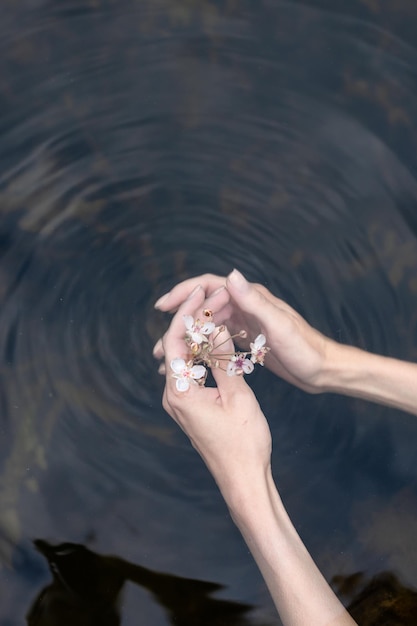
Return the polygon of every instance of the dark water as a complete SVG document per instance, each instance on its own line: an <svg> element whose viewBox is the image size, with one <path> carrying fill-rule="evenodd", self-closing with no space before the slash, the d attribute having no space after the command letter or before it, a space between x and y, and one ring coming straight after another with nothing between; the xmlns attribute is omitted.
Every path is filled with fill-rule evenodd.
<svg viewBox="0 0 417 626"><path fill-rule="evenodd" d="M222 589L206 586L201 592L219 601L211 624L278 624L273 607L259 574L201 460L161 408L162 380L158 377L150 350L169 320L153 310L153 301L179 280L206 271L224 274L235 266L285 299L325 333L344 342L408 360L417 359L417 6L413 0L312 1L103 0L3 1L0 28L0 401L0 624L7 626L22 624L33 601L51 579L46 561L32 540L80 543L99 554L112 554L129 564L120 613L121 624L173 624L172 596L162 594L159 577L145 584L132 580L131 566L217 583ZM251 379L270 421L274 439L274 473L296 526L328 579L364 571L366 578L388 570L409 587L417 580L417 418L392 410L337 396L308 396L260 371ZM189 623L178 617L176 624L201 624L209 613L205 599ZM185 584L178 593L186 607L195 590ZM255 607L248 614L239 602Z"/></svg>

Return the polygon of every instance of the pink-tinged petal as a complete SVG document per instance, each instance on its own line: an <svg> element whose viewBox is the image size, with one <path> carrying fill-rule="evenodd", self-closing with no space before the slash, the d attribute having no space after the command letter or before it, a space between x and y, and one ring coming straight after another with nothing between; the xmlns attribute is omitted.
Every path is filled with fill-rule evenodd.
<svg viewBox="0 0 417 626"><path fill-rule="evenodd" d="M192 316L188 315L184 315L183 318L185 326L187 330L192 330L192 329L194 325L194 319Z"/></svg>
<svg viewBox="0 0 417 626"><path fill-rule="evenodd" d="M207 335L211 334L214 330L215 328L215 324L211 322L206 322L208 323L203 324L201 328L200 329L200 333Z"/></svg>
<svg viewBox="0 0 417 626"><path fill-rule="evenodd" d="M192 378L195 379L199 379L205 376L206 374L206 369L204 366L200 365L196 365L191 368L190 373Z"/></svg>
<svg viewBox="0 0 417 626"><path fill-rule="evenodd" d="M263 334L259 334L256 338L254 342L254 347L258 348L258 349L265 345L265 341L266 343L266 338Z"/></svg>
<svg viewBox="0 0 417 626"><path fill-rule="evenodd" d="M228 376L233 376L235 375L236 367L235 363L232 361L231 360L228 364L227 369L226 371Z"/></svg>
<svg viewBox="0 0 417 626"><path fill-rule="evenodd" d="M172 370L177 374L181 374L181 373L184 369L186 366L186 364L184 360L180 358L176 358L172 360L170 365Z"/></svg>
<svg viewBox="0 0 417 626"><path fill-rule="evenodd" d="M183 392L188 390L189 388L189 381L185 378L177 378L176 382L176 386L177 390Z"/></svg>
<svg viewBox="0 0 417 626"><path fill-rule="evenodd" d="M245 359L242 364L242 368L245 374L250 374L254 369L254 365L249 359Z"/></svg>

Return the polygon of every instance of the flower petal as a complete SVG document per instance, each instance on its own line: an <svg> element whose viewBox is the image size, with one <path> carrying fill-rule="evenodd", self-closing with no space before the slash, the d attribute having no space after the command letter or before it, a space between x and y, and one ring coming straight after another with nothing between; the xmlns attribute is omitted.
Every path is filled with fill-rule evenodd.
<svg viewBox="0 0 417 626"><path fill-rule="evenodd" d="M199 332L205 335L211 334L213 332L215 328L215 324L211 322L206 322L208 323L203 324L200 329Z"/></svg>
<svg viewBox="0 0 417 626"><path fill-rule="evenodd" d="M266 341L266 337L262 334L259 334L256 338L254 342L253 341L253 346L256 348L260 348L264 345Z"/></svg>
<svg viewBox="0 0 417 626"><path fill-rule="evenodd" d="M181 372L185 369L186 365L185 360L180 358L176 358L172 360L170 365L172 370L177 374L181 374Z"/></svg>
<svg viewBox="0 0 417 626"><path fill-rule="evenodd" d="M249 374L254 370L254 364L248 359L244 359L244 360L242 364L242 370L243 368L244 373Z"/></svg>
<svg viewBox="0 0 417 626"><path fill-rule="evenodd" d="M194 318L190 315L184 315L183 318L185 326L187 329L188 330L192 330L192 329L194 325Z"/></svg>
<svg viewBox="0 0 417 626"><path fill-rule="evenodd" d="M233 361L229 361L226 372L228 376L233 376L235 375L236 365Z"/></svg>
<svg viewBox="0 0 417 626"><path fill-rule="evenodd" d="M176 382L176 386L177 390L183 392L188 390L189 388L189 381L185 378L177 378Z"/></svg>
<svg viewBox="0 0 417 626"><path fill-rule="evenodd" d="M191 368L190 373L192 378L195 379L199 379L205 376L206 374L206 369L204 366L200 365L196 365Z"/></svg>
<svg viewBox="0 0 417 626"><path fill-rule="evenodd" d="M189 336L191 336L192 341L197 344L199 345L203 342L204 338L204 336L199 332L192 331L188 331Z"/></svg>

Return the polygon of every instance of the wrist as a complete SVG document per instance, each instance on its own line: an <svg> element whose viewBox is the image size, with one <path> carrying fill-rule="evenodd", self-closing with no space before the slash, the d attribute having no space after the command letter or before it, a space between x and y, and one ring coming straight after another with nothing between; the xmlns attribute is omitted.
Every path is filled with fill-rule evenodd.
<svg viewBox="0 0 417 626"><path fill-rule="evenodd" d="M347 391L348 387L354 384L355 377L357 377L357 354L360 350L356 348L342 344L340 344L328 338L325 348L325 355L322 368L316 382L316 387L319 392L342 392Z"/></svg>
<svg viewBox="0 0 417 626"><path fill-rule="evenodd" d="M340 393L356 397L363 397L363 393L367 391L376 393L378 387L383 387L386 366L391 359L368 352L356 347L342 344L330 340L327 346L325 363L320 378L320 391L325 392Z"/></svg>
<svg viewBox="0 0 417 626"><path fill-rule="evenodd" d="M361 397L361 390L371 385L374 377L377 364L383 357L370 353L356 347L338 343L330 339L326 346L326 355L319 382L320 392L338 393L356 397Z"/></svg>
<svg viewBox="0 0 417 626"><path fill-rule="evenodd" d="M272 474L271 465L269 464L255 473L243 472L233 480L228 481L228 484L220 487L231 516L233 520L238 527L244 525L254 518L257 518L260 510L268 509L273 507L273 502L278 496Z"/></svg>

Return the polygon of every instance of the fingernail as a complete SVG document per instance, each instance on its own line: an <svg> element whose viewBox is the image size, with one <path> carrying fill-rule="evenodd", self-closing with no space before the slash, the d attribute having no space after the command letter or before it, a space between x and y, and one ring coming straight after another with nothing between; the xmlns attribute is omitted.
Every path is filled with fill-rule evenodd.
<svg viewBox="0 0 417 626"><path fill-rule="evenodd" d="M218 288L211 294L210 295L207 299L213 298L214 297L226 289L225 285L222 285L222 286Z"/></svg>
<svg viewBox="0 0 417 626"><path fill-rule="evenodd" d="M187 301L192 299L195 295L201 288L201 285L197 285L192 292L191 292L187 298Z"/></svg>
<svg viewBox="0 0 417 626"><path fill-rule="evenodd" d="M170 292L167 293L163 295L155 302L154 307L155 308L159 308L163 302L167 299L170 294Z"/></svg>
<svg viewBox="0 0 417 626"><path fill-rule="evenodd" d="M242 274L236 269L235 269L229 274L228 279L231 283L237 290L242 291L242 292L247 290L249 284L248 283Z"/></svg>

